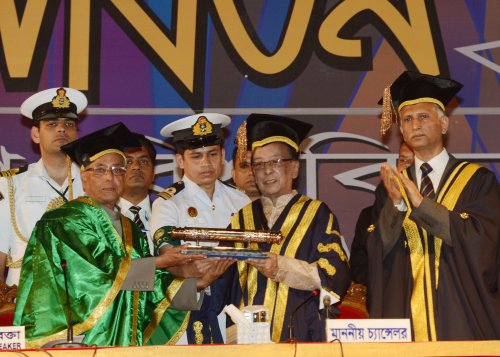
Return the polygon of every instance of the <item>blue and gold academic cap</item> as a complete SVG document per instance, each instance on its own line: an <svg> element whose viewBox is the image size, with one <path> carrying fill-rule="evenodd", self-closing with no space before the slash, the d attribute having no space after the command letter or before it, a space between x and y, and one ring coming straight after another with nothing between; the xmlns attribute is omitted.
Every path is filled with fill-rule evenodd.
<svg viewBox="0 0 500 357"><path fill-rule="evenodd" d="M464 85L451 79L409 71L405 71L389 86L385 88L383 98L378 102L383 105L382 112L381 131L384 135L388 130L393 121L392 114L394 112L398 113L405 106L425 102L437 104L444 112L446 106Z"/></svg>
<svg viewBox="0 0 500 357"><path fill-rule="evenodd" d="M251 113L239 128L236 137L235 142L238 148L238 155L241 161L244 161L247 149L253 151L257 148L271 143L280 142L285 143L299 153L299 148L300 144L306 137L313 125L291 118L268 114Z"/></svg>
<svg viewBox="0 0 500 357"><path fill-rule="evenodd" d="M161 129L160 134L165 137L172 137L174 146L181 149L194 149L206 146L217 145L222 145L224 141L224 133L222 128L230 124L231 119L226 115L215 113L201 113L179 119L167 125Z"/></svg>
<svg viewBox="0 0 500 357"><path fill-rule="evenodd" d="M88 102L86 96L81 92L75 89L66 87L57 87L44 90L34 94L25 100L20 107L21 114L37 122L41 120L48 120L62 118L75 120L79 119L78 114L82 112L87 106Z"/></svg>
<svg viewBox="0 0 500 357"><path fill-rule="evenodd" d="M291 118L276 115L252 113L246 120L246 127L248 144L247 145L249 149L254 150L258 147L264 146L270 143L277 142L282 142L292 147L297 152L299 152L299 146L314 125Z"/></svg>
<svg viewBox="0 0 500 357"><path fill-rule="evenodd" d="M115 153L120 155L125 159L124 151L127 151L140 148L141 144L123 123L118 123L91 133L61 147L62 150L75 162L84 168L99 158L110 153Z"/></svg>

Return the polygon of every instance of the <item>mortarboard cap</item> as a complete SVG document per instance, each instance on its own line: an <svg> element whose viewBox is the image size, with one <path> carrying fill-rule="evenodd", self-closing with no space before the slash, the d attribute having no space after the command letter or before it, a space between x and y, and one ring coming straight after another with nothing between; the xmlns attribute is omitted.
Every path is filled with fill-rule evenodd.
<svg viewBox="0 0 500 357"><path fill-rule="evenodd" d="M167 125L161 129L160 134L165 137L173 137L173 142L174 146L186 149L194 149L206 146L223 144L224 139L224 134L222 128L230 124L231 120L228 116L216 113L201 113L179 119Z"/></svg>
<svg viewBox="0 0 500 357"><path fill-rule="evenodd" d="M34 94L25 100L20 107L21 114L35 121L63 118L77 120L79 115L87 106L88 102L86 96L78 90L66 87L57 87L44 90Z"/></svg>
<svg viewBox="0 0 500 357"><path fill-rule="evenodd" d="M139 142L124 124L120 122L111 126L98 130L76 140L61 147L64 152L71 157L71 159L82 167L86 167L103 155L111 153L119 154L125 158L124 151L132 150L141 146Z"/></svg>
<svg viewBox="0 0 500 357"><path fill-rule="evenodd" d="M454 80L416 72L409 71L405 71L388 87L385 88L383 97L378 103L383 105L381 129L383 135L388 130L392 122L392 111L398 112L405 106L424 102L435 103L444 111L446 106L456 94L464 85Z"/></svg>
<svg viewBox="0 0 500 357"><path fill-rule="evenodd" d="M244 155L247 150L255 151L255 148L276 142L281 142L286 144L293 148L296 152L299 152L299 146L313 126L312 125L295 119L275 115L252 113L246 120L238 130L236 141L238 146L238 155ZM246 137L246 142L243 138Z"/></svg>

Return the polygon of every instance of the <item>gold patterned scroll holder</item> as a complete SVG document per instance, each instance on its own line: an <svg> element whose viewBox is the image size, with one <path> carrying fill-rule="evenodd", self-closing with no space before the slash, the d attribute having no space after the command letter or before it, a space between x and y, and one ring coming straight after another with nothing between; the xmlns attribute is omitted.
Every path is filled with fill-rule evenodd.
<svg viewBox="0 0 500 357"><path fill-rule="evenodd" d="M180 228L172 227L168 235L174 240L181 240L195 243L187 246L182 252L184 254L202 254L208 257L212 257L231 258L239 260L245 260L250 258L259 259L263 259L267 258L267 253L259 249L219 246L213 247L201 246L198 242L223 242L256 243L279 244L283 238L281 232L277 232L260 230L245 230L225 229L203 228Z"/></svg>

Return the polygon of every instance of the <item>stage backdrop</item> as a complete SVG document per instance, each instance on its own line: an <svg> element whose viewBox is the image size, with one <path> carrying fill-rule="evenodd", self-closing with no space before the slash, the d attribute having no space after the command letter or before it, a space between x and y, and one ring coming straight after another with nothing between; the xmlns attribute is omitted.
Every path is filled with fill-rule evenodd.
<svg viewBox="0 0 500 357"><path fill-rule="evenodd" d="M453 106L447 148L457 156L482 163L499 175L500 165L500 25L500 0L352 0L336 1L314 0L137 0L50 0L28 1L1 0L0 7L0 170L37 160L39 154L30 139L30 121L19 115L18 108L24 99L38 90L65 85L82 90L88 95L90 105L80 125L80 135L119 121L154 140L159 150L155 190L160 190L178 179L172 153L159 134L160 128L178 118L200 111L226 113L232 118L226 143L227 161L224 179L230 174L230 156L237 127L252 112L279 114L310 122L314 125L304 149L300 187L302 192L325 201L337 215L346 241L351 242L359 211L372 203L380 162L394 162L400 141L399 128L394 126L386 139L379 134L380 99L384 87L389 84L405 69L452 77L465 85Z"/></svg>

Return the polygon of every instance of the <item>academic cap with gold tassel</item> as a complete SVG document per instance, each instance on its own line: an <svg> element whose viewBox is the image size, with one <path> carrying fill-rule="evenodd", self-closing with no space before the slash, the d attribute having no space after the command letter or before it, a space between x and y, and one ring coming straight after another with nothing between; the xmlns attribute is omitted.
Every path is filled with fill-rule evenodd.
<svg viewBox="0 0 500 357"><path fill-rule="evenodd" d="M246 134L246 145L242 144L242 148L246 146L246 150L250 150L254 151L257 148L273 143L280 142L286 144L292 148L298 153L300 152L299 145L305 138L314 125L307 123L292 118L268 114L252 113L246 120L245 128Z"/></svg>
<svg viewBox="0 0 500 357"><path fill-rule="evenodd" d="M390 128L392 122L397 120L399 111L405 106L424 102L428 102L436 104L445 112L445 107L464 85L454 80L410 71L405 71L389 86L384 89L383 98L378 102L382 105L381 128L381 132L383 136ZM397 115L394 121L393 119L393 111Z"/></svg>

